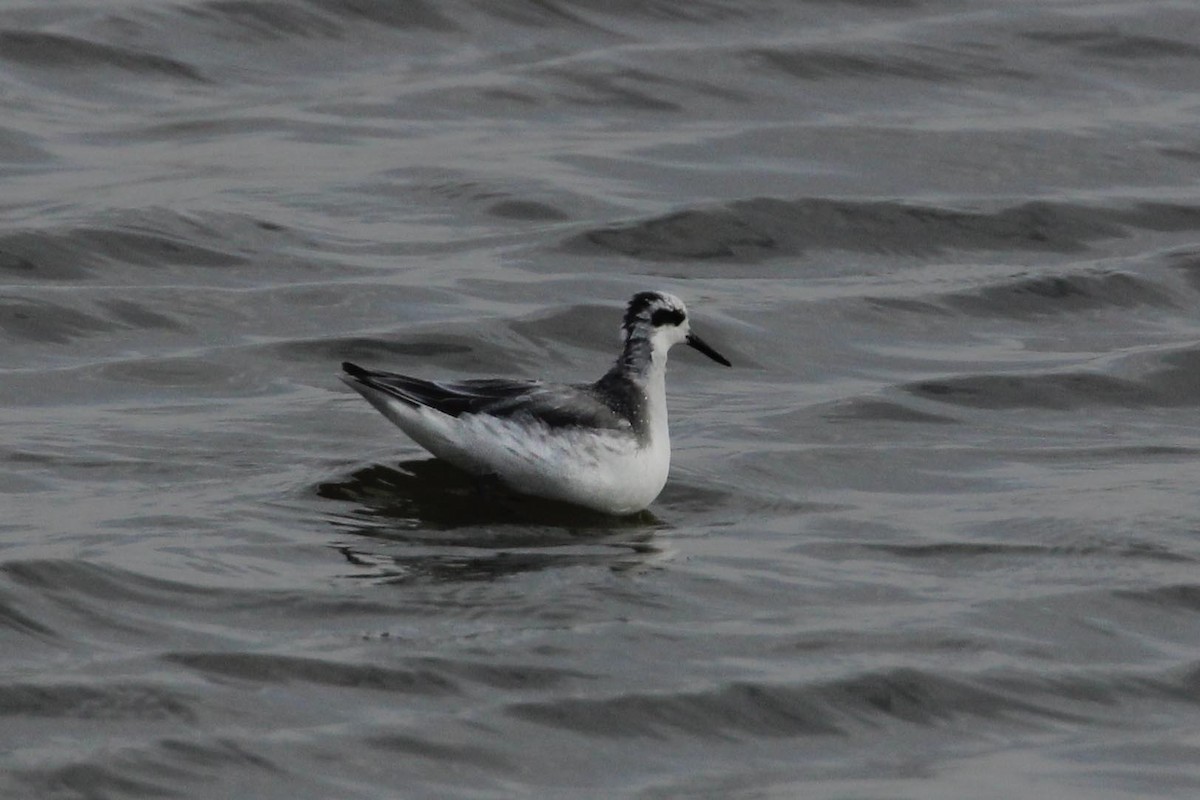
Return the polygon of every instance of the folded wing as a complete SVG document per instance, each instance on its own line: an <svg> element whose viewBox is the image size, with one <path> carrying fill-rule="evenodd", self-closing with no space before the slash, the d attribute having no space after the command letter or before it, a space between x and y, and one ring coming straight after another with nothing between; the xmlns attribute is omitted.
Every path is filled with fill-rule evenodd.
<svg viewBox="0 0 1200 800"><path fill-rule="evenodd" d="M541 423L551 428L582 427L630 431L630 421L600 399L592 386L549 385L539 381L516 381L501 379L468 380L453 382L430 381L394 373L368 370L347 362L342 365L349 378L358 383L384 393L408 405L428 407L452 417L467 415L488 415L501 418L524 418Z"/></svg>

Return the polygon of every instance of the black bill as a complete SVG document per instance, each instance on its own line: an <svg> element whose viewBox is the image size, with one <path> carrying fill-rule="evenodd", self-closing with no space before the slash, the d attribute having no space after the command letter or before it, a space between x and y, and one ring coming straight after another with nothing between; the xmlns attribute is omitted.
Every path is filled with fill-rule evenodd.
<svg viewBox="0 0 1200 800"><path fill-rule="evenodd" d="M696 335L689 333L685 340L686 344L692 347L717 362L728 367L733 366L727 359L716 351Z"/></svg>

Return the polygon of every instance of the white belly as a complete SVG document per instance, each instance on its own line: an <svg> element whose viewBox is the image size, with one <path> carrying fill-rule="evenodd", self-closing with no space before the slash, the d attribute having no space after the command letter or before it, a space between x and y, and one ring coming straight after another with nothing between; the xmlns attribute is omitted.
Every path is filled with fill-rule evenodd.
<svg viewBox="0 0 1200 800"><path fill-rule="evenodd" d="M649 433L641 440L630 430L574 428L553 428L527 418L464 414L454 418L427 407L414 407L385 396L378 398L377 407L415 441L435 455L475 475L493 475L518 492L579 505L609 514L630 514L644 509L656 499L667 481L670 463L670 445L664 397L660 396L647 407Z"/></svg>
<svg viewBox="0 0 1200 800"><path fill-rule="evenodd" d="M653 437L643 446L632 433L620 431L594 431L587 429L552 429L539 425L527 426L510 419L463 416L460 424L454 453L434 453L477 473L494 474L515 491L575 504L612 514L634 513L647 507L661 492L669 474L670 450L666 437Z"/></svg>

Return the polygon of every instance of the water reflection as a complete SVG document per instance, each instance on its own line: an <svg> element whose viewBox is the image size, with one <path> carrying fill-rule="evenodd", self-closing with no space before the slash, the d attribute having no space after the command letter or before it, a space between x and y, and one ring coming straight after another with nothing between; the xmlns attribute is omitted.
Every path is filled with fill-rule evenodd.
<svg viewBox="0 0 1200 800"><path fill-rule="evenodd" d="M330 516L330 522L343 535L332 545L355 570L353 577L400 583L417 579L450 580L488 580L518 573L574 566L600 566L622 571L642 567L663 556L663 550L652 542L656 532L668 527L649 512L618 518L563 504L517 495L492 482L481 482L436 459L404 461L394 466L375 464L354 471L344 479L318 484L316 494L325 499L353 503L354 507Z"/></svg>

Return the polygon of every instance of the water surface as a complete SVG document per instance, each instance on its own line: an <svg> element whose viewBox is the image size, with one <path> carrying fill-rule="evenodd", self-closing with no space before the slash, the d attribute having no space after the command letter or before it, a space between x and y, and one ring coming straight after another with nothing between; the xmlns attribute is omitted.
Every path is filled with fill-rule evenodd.
<svg viewBox="0 0 1200 800"><path fill-rule="evenodd" d="M857 0L810 2L475 2L111 0L99 4L6 4L0 11L0 214L0 731L5 796L69 798L692 797L921 798L1193 798L1200 789L1200 492L1200 10L1185 2L983 2ZM621 305L634 291L671 290L689 302L696 330L736 364L730 371L678 350L670 366L673 478L649 513L620 520L480 497L461 475L432 460L335 379L340 360L447 379L486 375L578 381L599 377L615 355Z"/></svg>

